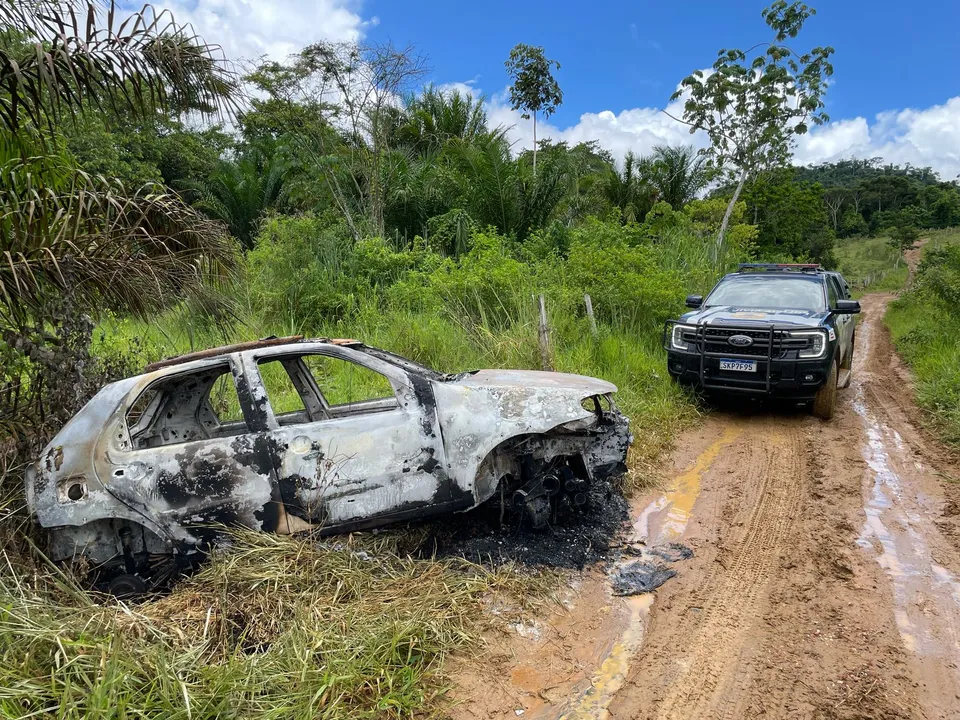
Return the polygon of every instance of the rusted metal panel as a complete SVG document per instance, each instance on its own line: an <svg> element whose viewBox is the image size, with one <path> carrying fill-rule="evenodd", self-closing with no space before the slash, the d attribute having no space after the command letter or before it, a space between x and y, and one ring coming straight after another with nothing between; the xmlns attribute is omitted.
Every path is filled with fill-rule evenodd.
<svg viewBox="0 0 960 720"><path fill-rule="evenodd" d="M309 340L255 347L181 361L105 387L51 442L26 477L28 501L40 524L53 530L53 554L60 559L80 552L99 564L117 560L124 553L188 552L211 537L213 524L240 525L283 534L309 529L336 532L471 508L495 496L498 487L534 489L539 503L547 502L543 479L554 494L554 477L564 473L576 485L623 471L630 438L627 420L612 405L613 384L597 379L560 373L495 370L444 376L400 358L350 341ZM298 369L301 356L315 354L358 364L387 378L395 397L332 407L321 397L304 396L304 412L277 418L260 374L259 363L277 358L288 372ZM211 404L211 389L218 380L234 386L244 419L221 419ZM298 375L296 385L301 396L314 392L314 385ZM124 528L134 530L134 541L123 548L119 537ZM611 405L604 411L599 398Z"/></svg>
<svg viewBox="0 0 960 720"><path fill-rule="evenodd" d="M146 374L174 365L178 365L197 360L226 355L243 351L279 345L285 345L302 340L302 336L297 335L280 338L270 338L217 347L185 354L166 359L149 364L143 369Z"/></svg>

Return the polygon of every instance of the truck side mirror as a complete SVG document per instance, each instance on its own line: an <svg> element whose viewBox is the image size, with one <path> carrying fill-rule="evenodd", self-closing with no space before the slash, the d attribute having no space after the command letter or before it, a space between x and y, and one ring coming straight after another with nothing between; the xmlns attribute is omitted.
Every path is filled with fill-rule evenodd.
<svg viewBox="0 0 960 720"><path fill-rule="evenodd" d="M686 299L685 303L688 308L696 309L701 307L703 300L703 296L699 295L688 295Z"/></svg>
<svg viewBox="0 0 960 720"><path fill-rule="evenodd" d="M859 302L855 300L840 299L836 301L836 306L833 310L834 313L846 315L849 314L859 314L861 311L861 307Z"/></svg>

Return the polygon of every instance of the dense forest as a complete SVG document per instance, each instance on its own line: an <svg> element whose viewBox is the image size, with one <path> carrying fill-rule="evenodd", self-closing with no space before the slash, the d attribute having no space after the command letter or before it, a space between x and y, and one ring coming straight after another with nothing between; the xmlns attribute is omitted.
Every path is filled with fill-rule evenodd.
<svg viewBox="0 0 960 720"><path fill-rule="evenodd" d="M781 92L740 73L740 56L722 52L710 78L687 77L684 122L710 136L711 147L657 146L648 154L614 157L595 140L573 146L540 137L531 148L510 144L509 128L491 126L484 99L429 84L427 60L410 47L322 42L305 47L284 62L264 61L242 73L170 16L147 8L127 21L111 13L105 27L79 24L75 14L46 14L9 2L2 5L4 82L1 192L6 219L2 238L8 262L0 273L6 390L3 418L13 428L33 420L44 427L62 422L105 376L132 370L149 357L231 337L283 332L345 332L369 319L400 314L394 325L414 328L421 317L449 323L445 347L424 358L428 329L415 342L381 339L434 364L499 363L533 364L534 352L497 356L483 340L511 332L526 334L534 294L544 294L556 325L557 365L580 336L584 294L592 295L601 324L651 345L661 322L681 307L682 289L704 291L730 264L744 260L812 260L835 266L835 245L857 235L889 232L902 245L923 229L951 226L960 219L960 190L930 170L853 160L802 168L789 165L792 136L826 120L822 101L832 48L817 48L790 86L804 102L786 105ZM564 98L543 48L517 45L505 60L513 105L532 124L554 112ZM798 33L806 16L779 2L766 23L784 37ZM782 79L782 57L770 52L755 59ZM452 337L461 337L471 352L448 352ZM757 97L777 112L751 115ZM143 358L119 352L131 341ZM736 111L725 118L728 98L737 98ZM69 52L85 53L80 69Z"/></svg>

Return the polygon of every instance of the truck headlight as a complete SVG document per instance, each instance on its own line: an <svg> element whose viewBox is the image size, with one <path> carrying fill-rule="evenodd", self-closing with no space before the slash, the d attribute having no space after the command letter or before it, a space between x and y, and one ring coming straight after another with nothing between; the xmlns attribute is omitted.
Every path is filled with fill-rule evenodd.
<svg viewBox="0 0 960 720"><path fill-rule="evenodd" d="M825 355L827 347L826 333L819 330L812 331L790 332L791 337L805 337L810 338L810 347L799 350L798 357L805 359L816 359L821 358Z"/></svg>
<svg viewBox="0 0 960 720"><path fill-rule="evenodd" d="M690 350L691 344L683 340L682 333L686 330L692 330L692 326L676 324L672 326L671 335L671 348L677 350L685 351Z"/></svg>

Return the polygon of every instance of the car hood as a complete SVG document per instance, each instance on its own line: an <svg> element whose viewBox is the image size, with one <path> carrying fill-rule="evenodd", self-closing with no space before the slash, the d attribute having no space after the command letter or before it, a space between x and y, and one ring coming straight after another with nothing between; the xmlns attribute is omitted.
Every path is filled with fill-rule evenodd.
<svg viewBox="0 0 960 720"><path fill-rule="evenodd" d="M455 378L452 382L469 387L498 388L511 389L520 388L532 391L545 390L566 390L580 393L584 396L617 392L616 386L606 381L591 377L573 374L554 372L488 369L465 373Z"/></svg>
<svg viewBox="0 0 960 720"><path fill-rule="evenodd" d="M771 310L743 308L728 306L714 306L708 308L692 311L681 316L680 322L692 324L726 325L749 326L788 325L804 327L818 327L829 314L827 311L815 311L796 309Z"/></svg>

